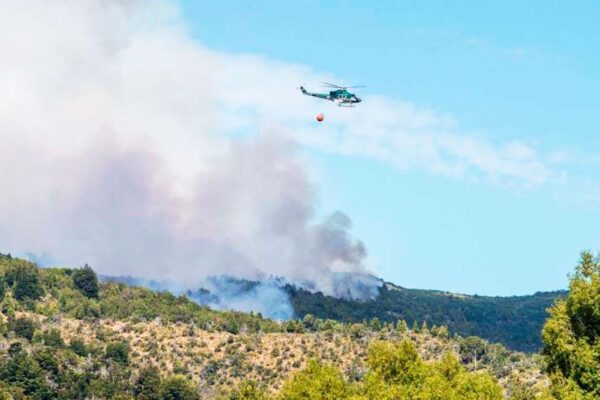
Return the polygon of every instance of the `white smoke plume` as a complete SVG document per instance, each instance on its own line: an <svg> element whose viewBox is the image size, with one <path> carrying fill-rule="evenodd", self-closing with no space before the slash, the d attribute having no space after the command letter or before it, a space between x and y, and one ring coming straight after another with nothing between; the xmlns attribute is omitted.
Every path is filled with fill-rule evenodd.
<svg viewBox="0 0 600 400"><path fill-rule="evenodd" d="M186 24L174 2L164 0L0 0L0 251L34 255L48 264L78 265L87 262L103 274L178 280L191 286L207 276L226 274L255 280L278 275L329 294L359 297L379 284L368 274L365 247L349 234L349 219L338 213L320 224L314 221L316 193L295 144L325 152L371 158L403 170L415 169L459 179L490 182L520 188L551 184L559 175L537 150L517 140L498 144L480 137L457 134L453 117L382 96L364 96L360 107L350 110L328 108L325 126L316 127L308 122L325 105L300 95L295 88L301 82L340 81L302 66L274 61L260 56L222 53L204 47L186 31ZM348 279L347 271L357 279Z"/></svg>
<svg viewBox="0 0 600 400"><path fill-rule="evenodd" d="M272 74L267 62L255 57L234 57L205 50L186 34L175 7L161 1L63 1L28 0L1 2L0 24L0 247L4 252L41 254L53 264L79 265L86 262L103 274L137 276L152 279L171 279L192 286L209 276L223 274L253 279L280 275L293 282L307 282L327 294L357 296L364 292L339 277L339 273L355 273L372 286L377 283L367 275L365 247L349 235L350 221L344 214L336 213L323 223L313 223L315 192L293 142L277 128L269 127L269 133L248 131L248 126L261 126L254 110L279 111L269 95L278 89L269 82L285 79L292 87L296 77L311 73L294 65L280 68L282 76ZM236 91L242 75L252 76L253 90ZM244 107L251 100L254 108Z"/></svg>

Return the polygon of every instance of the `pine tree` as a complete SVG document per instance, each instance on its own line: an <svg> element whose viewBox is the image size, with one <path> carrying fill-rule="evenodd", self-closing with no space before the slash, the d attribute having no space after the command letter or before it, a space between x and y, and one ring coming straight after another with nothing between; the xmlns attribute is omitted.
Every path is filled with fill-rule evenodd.
<svg viewBox="0 0 600 400"><path fill-rule="evenodd" d="M370 326L373 331L380 331L381 329L381 325L380 320L376 317L374 317L370 322Z"/></svg>
<svg viewBox="0 0 600 400"><path fill-rule="evenodd" d="M414 320L412 328L412 331L418 333L420 330L418 323L418 321L416 320Z"/></svg>
<svg viewBox="0 0 600 400"><path fill-rule="evenodd" d="M429 333L428 324L427 326L427 322L428 321L424 320L421 327L421 332L424 333Z"/></svg>
<svg viewBox="0 0 600 400"><path fill-rule="evenodd" d="M398 320L397 322L396 329L398 332L403 333L409 330L406 322L405 320Z"/></svg>

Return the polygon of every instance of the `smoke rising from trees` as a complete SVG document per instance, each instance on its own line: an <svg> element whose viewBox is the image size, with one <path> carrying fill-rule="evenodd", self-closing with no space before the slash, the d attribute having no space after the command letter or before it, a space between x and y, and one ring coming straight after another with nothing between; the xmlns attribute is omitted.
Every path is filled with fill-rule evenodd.
<svg viewBox="0 0 600 400"><path fill-rule="evenodd" d="M314 221L316 195L303 160L283 127L260 127L252 136L242 129L251 112L242 108L232 110L229 99L237 94L229 77L252 69L254 77L267 71L256 59L243 65L223 54L208 51L189 38L170 3L105 1L91 2L31 1L4 4L0 24L0 132L2 151L0 159L0 244L5 251L22 254L31 253L53 264L81 265L86 262L103 274L137 276L150 279L171 279L192 287L208 276L223 274L256 280L278 275L332 295L360 296L365 290L355 291L352 279L339 279L340 273L354 273L361 282L378 283L367 275L365 246L350 235L350 218L338 212L321 223ZM292 83L295 67L284 71ZM262 107L260 94L255 100L258 108Z"/></svg>

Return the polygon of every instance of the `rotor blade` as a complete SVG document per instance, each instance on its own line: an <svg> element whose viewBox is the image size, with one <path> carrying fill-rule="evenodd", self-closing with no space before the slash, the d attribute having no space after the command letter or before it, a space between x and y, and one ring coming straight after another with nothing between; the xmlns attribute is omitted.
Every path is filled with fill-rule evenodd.
<svg viewBox="0 0 600 400"><path fill-rule="evenodd" d="M362 88L364 88L367 86L363 85L346 86L342 86L326 82L320 82L325 85L327 86L325 87L329 87L341 89Z"/></svg>
<svg viewBox="0 0 600 400"><path fill-rule="evenodd" d="M327 86L336 88L345 89L345 87L343 86L341 86L334 84L326 82L320 82L323 84L327 85Z"/></svg>

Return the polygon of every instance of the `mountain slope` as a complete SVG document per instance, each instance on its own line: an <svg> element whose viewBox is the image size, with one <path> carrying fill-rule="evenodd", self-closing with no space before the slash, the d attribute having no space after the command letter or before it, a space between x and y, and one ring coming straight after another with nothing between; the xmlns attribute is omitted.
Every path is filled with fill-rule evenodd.
<svg viewBox="0 0 600 400"><path fill-rule="evenodd" d="M501 345L490 344L476 337L450 337L445 327L407 329L406 324L348 324L306 316L303 320L277 322L247 313L214 311L190 301L187 297L114 283L98 283L92 269L41 269L28 262L0 255L0 398L40 399L139 398L140 391L152 391L154 398L179 398L183 399L216 398L250 379L270 393L277 393L285 382L315 359L338 369L348 383L362 381L368 369L367 360L371 343L380 340L392 343L411 342L425 362L435 362L444 354L454 354L465 370L494 376L508 393L515 379L532 387L544 386L547 379L540 373L539 357L509 351ZM165 393L180 393L175 397L165 397Z"/></svg>
<svg viewBox="0 0 600 400"><path fill-rule="evenodd" d="M567 291L539 292L532 295L506 297L471 296L431 290L406 289L386 282L380 289L379 294L375 299L367 301L359 301L335 298L297 288L291 285L286 286L296 317L301 318L308 314L323 318L328 318L346 322L359 322L377 317L381 321L395 321L399 319L406 320L409 324L416 320L420 323L426 320L429 325L446 325L451 332L466 336L479 336L493 342L498 342L516 350L533 352L538 350L541 345L540 331L547 316L546 310L557 298L566 296Z"/></svg>
<svg viewBox="0 0 600 400"><path fill-rule="evenodd" d="M208 286L193 290L178 289L177 293L184 293L196 302L220 309L253 309L274 319L302 319L308 314L324 319L331 319L342 322L361 322L375 318L387 323L404 320L409 324L426 322L430 325L446 325L451 333L466 336L478 336L518 351L535 352L541 347L540 331L547 316L546 309L552 305L557 298L566 296L567 291L539 292L531 295L506 297L474 296L431 290L409 289L386 282L378 289L375 297L370 300L357 300L328 296L287 283L282 278L260 282L221 276L207 279ZM105 281L125 283L136 286L144 286L157 290L174 290L175 284L168 282L151 281L130 277L103 277Z"/></svg>

